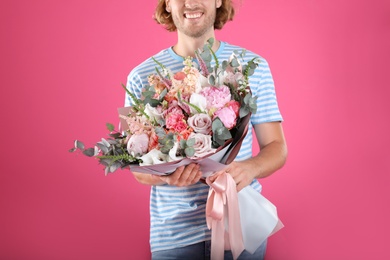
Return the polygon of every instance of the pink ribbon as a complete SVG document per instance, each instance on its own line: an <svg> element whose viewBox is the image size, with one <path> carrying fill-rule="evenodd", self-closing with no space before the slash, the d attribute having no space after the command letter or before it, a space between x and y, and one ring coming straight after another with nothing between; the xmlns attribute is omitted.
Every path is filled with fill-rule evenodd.
<svg viewBox="0 0 390 260"><path fill-rule="evenodd" d="M224 259L224 250L231 250L234 258L236 260L245 248L243 242L237 193L236 184L231 175L223 172L212 184L208 177L206 181L210 188L206 208L206 213L207 227L212 230L211 245L211 259L216 260ZM228 223L226 231L225 229L225 216L227 216Z"/></svg>

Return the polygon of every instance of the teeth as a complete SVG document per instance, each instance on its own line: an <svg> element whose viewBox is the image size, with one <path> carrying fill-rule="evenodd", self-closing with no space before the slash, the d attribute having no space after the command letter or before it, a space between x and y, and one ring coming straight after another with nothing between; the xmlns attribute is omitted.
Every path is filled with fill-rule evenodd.
<svg viewBox="0 0 390 260"><path fill-rule="evenodd" d="M189 14L187 12L186 17L187 18L191 19L198 18L203 14L199 13L195 13Z"/></svg>

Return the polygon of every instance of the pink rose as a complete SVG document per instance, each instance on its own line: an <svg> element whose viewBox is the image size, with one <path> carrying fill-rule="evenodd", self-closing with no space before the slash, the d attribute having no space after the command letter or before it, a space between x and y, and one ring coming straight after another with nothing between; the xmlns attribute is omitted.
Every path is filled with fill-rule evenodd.
<svg viewBox="0 0 390 260"><path fill-rule="evenodd" d="M149 137L147 134L143 133L139 134L136 134L132 135L128 141L127 146L127 150L129 153L130 154L134 156L141 156L146 153L147 153L149 144Z"/></svg>
<svg viewBox="0 0 390 260"><path fill-rule="evenodd" d="M218 109L223 107L227 103L231 100L231 97L230 90L227 86L223 85L222 85L218 87L208 86L210 87L206 87L199 93L207 99L207 107L208 109L212 108L216 108Z"/></svg>
<svg viewBox="0 0 390 260"><path fill-rule="evenodd" d="M199 133L191 133L188 139L195 138L195 143L193 147L195 151L195 153L193 157L191 158L201 158L205 156L215 152L216 150L211 147L212 143L211 137L212 136Z"/></svg>
<svg viewBox="0 0 390 260"><path fill-rule="evenodd" d="M193 128L195 133L209 134L212 128L212 121L209 115L201 113L202 114L196 114L191 117L188 118L188 125L192 128Z"/></svg>
<svg viewBox="0 0 390 260"><path fill-rule="evenodd" d="M236 124L236 119L237 117L235 111L229 106L230 107L225 107L221 109L216 111L214 115L214 119L217 117L221 120L225 127L229 129L233 128Z"/></svg>

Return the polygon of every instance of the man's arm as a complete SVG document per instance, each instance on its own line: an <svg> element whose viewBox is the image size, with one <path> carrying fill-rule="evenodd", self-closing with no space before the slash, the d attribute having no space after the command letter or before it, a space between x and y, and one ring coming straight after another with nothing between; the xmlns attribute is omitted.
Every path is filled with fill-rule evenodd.
<svg viewBox="0 0 390 260"><path fill-rule="evenodd" d="M272 122L268 123L256 124L254 127L256 135L260 148L259 154L249 159L237 162L233 162L224 170L232 176L236 183L238 191L250 184L255 178L263 178L269 176L284 165L287 157L287 147L284 136L282 127L280 122ZM210 180L213 182L217 175Z"/></svg>

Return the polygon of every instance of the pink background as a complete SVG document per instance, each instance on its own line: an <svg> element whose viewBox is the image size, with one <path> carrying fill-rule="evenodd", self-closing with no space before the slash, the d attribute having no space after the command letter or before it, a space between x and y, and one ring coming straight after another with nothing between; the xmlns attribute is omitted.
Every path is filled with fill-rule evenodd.
<svg viewBox="0 0 390 260"><path fill-rule="evenodd" d="M89 145L106 135L105 122L118 123L116 108L124 104L124 92L120 86L134 66L158 51L175 43L176 35L167 33L151 19L156 1L92 0L1 0L0 5L1 53L1 160L0 191L0 259L149 259L149 187L137 184L128 170L105 177L97 161L67 152L76 137ZM389 123L390 51L390 2L386 0L355 1L351 0L302 0L298 1L276 0L245 0L235 20L217 34L219 38L257 52L269 61L275 79L280 107L285 119L284 126L289 148L288 162L282 170L262 182L265 196L278 206L279 214L286 227L269 240L267 259L390 259L389 245L390 153Z"/></svg>

